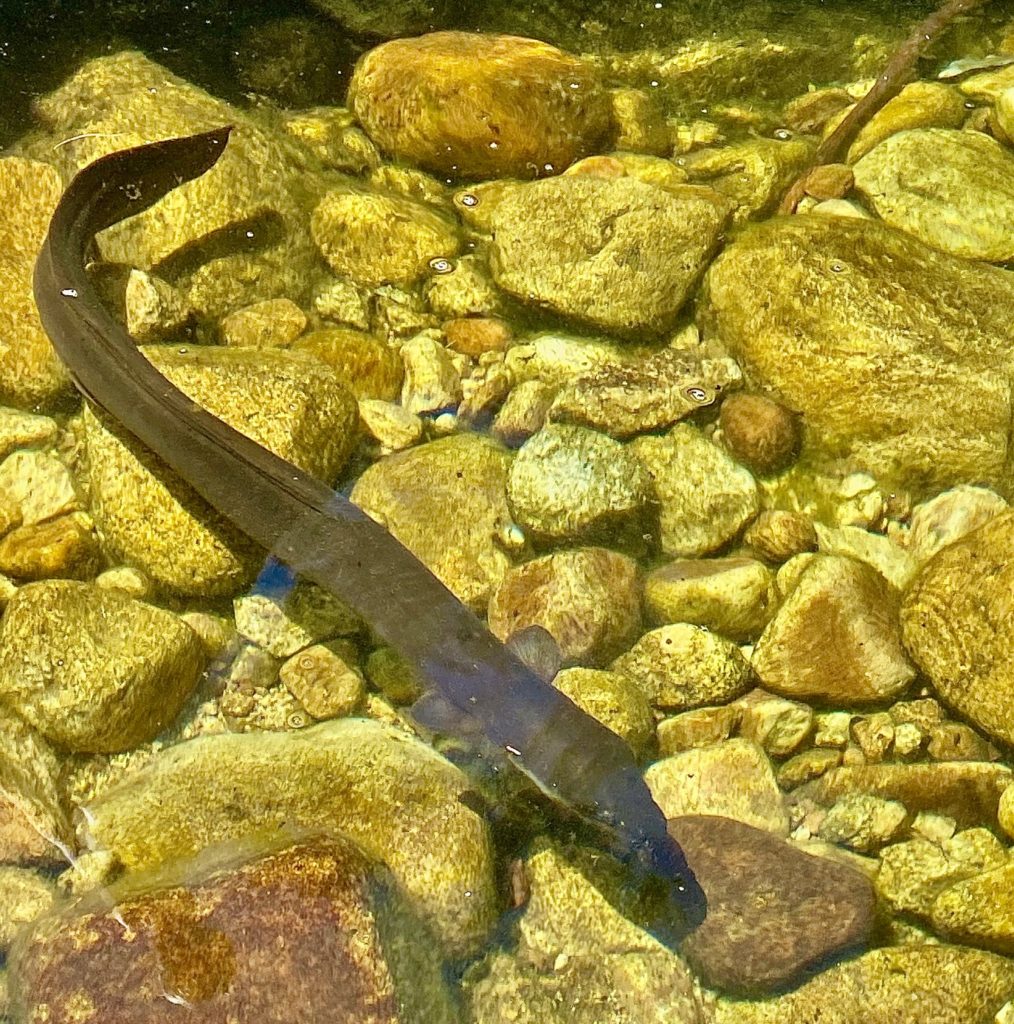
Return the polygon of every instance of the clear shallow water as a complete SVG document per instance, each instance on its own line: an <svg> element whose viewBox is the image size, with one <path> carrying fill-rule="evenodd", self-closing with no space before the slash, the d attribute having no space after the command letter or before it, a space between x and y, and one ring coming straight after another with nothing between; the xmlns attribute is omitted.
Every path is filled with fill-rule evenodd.
<svg viewBox="0 0 1014 1024"><path fill-rule="evenodd" d="M597 856L593 853L570 850L562 858L556 850L526 851L527 863L526 868L510 867L504 862L526 848L513 844L515 828L523 839L533 826L522 819L521 823L500 820L495 823L501 843L495 854L498 858L495 884L487 914L511 909L502 920L502 930L489 933L496 939L503 938L509 956L514 950L515 938L510 928L519 914L517 910L528 909L521 917L529 922L529 930L523 933L530 959L520 959L519 966L505 967L495 948L475 941L475 932L481 932L480 923L485 920L481 914L468 926L473 930L469 938L453 937L442 936L455 948L457 955L447 956L455 970L460 972L468 963L477 963L467 989L471 1003L471 1013L474 1019L483 1020L507 1019L506 1007L510 1006L511 990L516 1004L510 1011L533 1013L533 1008L538 1008L540 998L563 999L572 998L583 1008L582 1013L593 1014L587 1008L594 1005L594 999L606 991L615 994L618 978L611 963L603 979L591 979L599 984L597 990L587 976L580 973L569 979L565 971L569 958L595 959L605 956L603 942L610 936L624 948L633 948L646 957L645 964L650 968L653 956L662 955L652 948L646 952L637 948L637 936L626 932L620 940L616 940L616 930L622 929L622 919L609 918L605 910L600 911L606 916L601 920L594 920L600 908L593 897L582 890L580 883L567 874L572 863L582 863L582 857L590 857L594 862ZM203 9L198 5L193 5L183 11L171 26L167 26L168 12L136 5L129 10L112 10L108 7L96 6L87 11L70 7L42 12L37 9L20 15L20 20L12 17L7 34L9 38L5 69L10 88L9 95L15 100L8 107L9 129L9 141L13 141L31 126L28 111L33 96L55 86L75 67L77 61L97 54L118 52L125 45L142 48L148 56L162 63L175 73L209 90L214 94L239 103L251 92L250 67L242 76L230 55L238 51L243 52L246 31L262 24L272 17L295 12L290 4L285 9L244 7L242 13L210 5ZM801 50L808 61L803 79L822 83L821 70L829 67L840 70L843 61L856 57L853 51L841 49L842 36L856 36L864 29L869 29L875 37L880 33L882 23L878 12L853 5L834 5L808 6L798 11L768 5L726 16L717 5L702 11L699 7L692 17L676 9L657 13L654 7L644 13L645 26L641 30L639 20L635 26L630 17L624 16L618 25L610 25L606 10L579 11L575 16L587 25L579 32L574 31L574 16L553 17L542 10L535 19L535 24L556 28L557 36L552 32L543 33L553 41L577 49L585 49L600 54L609 52L612 46L629 53L635 48L654 49L666 49L670 44L673 31L689 33L689 38L699 38L694 32L721 37L732 25L755 42L763 32L782 39L798 39L801 29L805 28L817 42L817 48L830 40L836 40L840 48L829 47L826 54ZM843 751L842 758L850 757L856 765L864 762L874 764L884 762L899 765L933 759L922 756L929 750L926 742L940 723L933 721L934 711L924 710L927 714L920 720L913 709L896 707L898 701L885 700L874 706L870 714L859 704L859 710L850 709L845 701L846 720L848 711L853 710L863 724L858 733L850 732L847 722L845 732L841 732L842 720L819 719L814 726L803 711L782 708L774 709L790 718L794 715L811 724L803 730L807 736L796 745L778 746L759 722L764 720L763 715L753 715L753 733L741 726L728 726L726 732L738 730L738 739L754 738L763 740L759 746L775 767L783 766L790 754L806 750ZM784 101L805 87L797 83L794 89L790 79L780 79L776 76L769 82L737 81L734 76L728 77L691 79L692 84L687 91L681 93L677 87L671 84L663 89L664 107L668 113L676 117L685 117L690 113L706 118L712 115L720 119L729 139L733 140L772 135L778 128L778 113ZM976 835L967 839L966 845L978 843L983 847L978 853L979 863L990 867L999 866L1003 860L1006 841L995 820L990 820L989 813L968 812L967 816L961 800L949 802L945 799L937 801L933 809L944 817L952 818L960 832L977 829ZM859 945L901 947L906 936L911 941L926 924L927 907L923 904L928 897L923 891L918 898L905 903L905 897L894 894L900 908L893 925L874 936L864 935ZM175 973L164 966L172 961L172 949L177 947L167 938L155 951L162 959L166 1001L172 1002L175 997L184 998L192 1002L200 1002L202 993L209 1001L220 994L225 983L220 980L216 982L196 981L177 965ZM355 56L369 48L377 41L366 32L360 31L350 35L336 29L317 12L308 10L297 12L310 18L313 25L320 28L321 37L334 43L335 66L345 76ZM255 733L266 725L269 731L283 732L287 729L296 733L295 725L307 723L308 719L305 715L298 723L291 714L299 714L299 708L287 697L280 701L280 707L272 708L269 700L259 711L259 719L239 725L246 716L239 714L223 716L230 728ZM650 1007L662 997L647 983L630 985L634 994L628 993L626 1000L620 1008L609 1008L608 1016L597 1019L638 1020L651 1020ZM468 26L488 27L528 33L533 32L533 15L524 11L515 13L502 9L481 12L477 10L471 13ZM923 831L911 830L913 822L902 820L890 837L898 846L903 842L930 842L945 846L950 837L940 838L947 830L946 822L924 821L920 824ZM255 807L258 813L263 813L264 808L257 804L257 784L245 793L237 796L234 804L214 802L222 799L220 794L206 802L215 809L212 818L217 814L231 816L240 823L242 833L245 814L252 814ZM710 980L712 987L720 991L738 991L735 981L716 967L715 955L699 949L694 955L696 959L695 969ZM685 995L687 1007L694 1005L689 991L691 983L687 976L679 973L670 960L662 965L656 968L664 979L665 997L676 1005L676 997ZM904 514L889 507L893 495L880 495L884 508L877 514L869 515L863 525L872 527L864 531L878 537L883 537L891 522L904 522ZM618 878L613 867L598 865L607 874L612 871L615 890L610 893L612 900L622 905L635 921L650 921L650 913L629 905L633 897L622 875ZM984 762L991 768L997 757L997 751L988 748L980 735L959 733L957 743L962 744L974 755L970 760ZM699 745L698 741L685 738L687 731L692 737L693 723L684 719L681 724L670 729L673 734L678 727L686 730L681 738L669 738L667 748L649 753L644 760L648 760L656 753L672 753L686 746L692 748ZM293 83L287 82L284 77L258 81L259 88L254 91L270 99L271 89L278 90L279 95L292 95ZM622 61L623 72L641 86L651 88L651 60L645 69L637 71L636 60ZM994 994L997 1007L1006 998L1003 968L990 961L987 967L998 976L995 993L982 995L980 1002L984 1007ZM927 9L914 7L906 10L891 9L890 20L895 32ZM660 699L654 700L659 716L670 720L677 717L673 712L689 706L690 700L683 705L677 700ZM319 85L302 83L296 85L311 90L300 94L317 102L324 102L329 99L328 89L334 89L334 83ZM982 28L978 25L973 29L964 30L972 37L965 46L951 45L947 56L974 51L981 46L974 34ZM251 676L239 688L241 697L258 697L256 667L242 670ZM870 487L866 480L858 483L853 480L850 485L853 489L858 488L858 494L840 495L836 500L841 507L854 499L861 505L863 488ZM165 786L165 804L173 801L173 777L171 773L161 779L145 779L145 784ZM671 1010L669 1014L683 1013L686 1020L708 1019L707 999L705 1005L692 1010ZM299 771L311 773L322 768L310 759L308 766L293 753L292 773ZM911 690L893 694L900 697L929 697L931 692L923 688L923 680L918 680ZM692 422L704 432L714 425L714 410L706 411ZM842 953L840 946L806 967L808 971L823 967ZM747 819L766 827L775 833L787 827L778 818L772 826L770 818L765 823L762 814L752 818L747 814ZM911 729L905 731L904 726L912 726L923 730L922 737L911 750L902 744L903 736L910 736L908 742L912 742ZM842 712L835 702L826 699L812 701L823 712ZM518 329L532 330L536 322L529 314L520 313L517 320ZM721 715L716 713L713 723L700 726L706 736L709 728L716 729L716 738L722 738ZM216 944L216 940L210 943L208 955L210 962L228 958ZM640 556L642 568L656 567L659 559L648 557L648 552L634 550L634 554ZM569 835L568 828L551 825L547 833L565 841ZM889 33L879 44L870 47L872 53L888 52L891 35ZM878 729L892 737L889 742L878 745L879 740L871 739L868 733ZM497 758L490 765L484 773L496 777L505 767ZM833 884L831 880L821 879L816 886L827 900ZM865 853L877 852L861 849L861 844L854 836L848 842L842 841L840 845ZM863 902L853 894L850 902L847 894L841 897L844 904L858 915L855 907ZM560 906L553 906L553 900L560 898L560 888L553 889L563 879L563 893L575 900L569 904L564 898ZM770 850L751 848L750 861L757 862L764 856L770 856ZM736 767L733 760L731 769L728 762L718 762L725 768L715 768L716 773L722 770L751 772L750 768ZM79 777L81 790L87 793L89 786L89 772L86 767ZM483 807L473 793L463 794L462 804ZM278 766L273 772L286 772L286 757L283 751L278 758ZM215 696L214 685L208 684L200 694L210 700ZM850 77L829 71L826 77L829 83ZM939 829L932 840L920 840L927 828L932 832L933 827ZM897 785L891 795L895 804L904 804L904 794L899 797ZM967 864L956 869L954 874L947 877L952 881L968 869ZM928 72L939 62L930 57L924 67ZM745 748L736 756L753 757L756 752ZM802 921L787 923L787 928L797 925L801 934L805 930ZM118 851L129 859L128 849L131 843L127 842ZM867 66L858 57L859 66L865 68L876 65L877 61L871 58ZM426 924L430 927L442 928L443 922L429 920ZM609 879L596 878L599 885L608 890ZM946 963L940 969L940 974L945 976L953 967ZM29 55L26 50L26 39L32 39L33 54ZM984 831L990 827L995 829L994 839L988 839ZM337 741L332 737L321 741L322 749L328 749L328 743ZM617 537L616 546L628 549L628 538L622 542ZM265 659L264 669L268 675L273 667L269 659ZM807 915L810 922L820 914L811 908ZM708 844L706 840L701 844L706 852L697 854L704 860L708 851ZM961 853L950 851L949 856L956 861L961 861ZM117 890L114 895L114 904L126 898ZM671 15L671 20L663 26L659 25L665 13ZM786 809L775 809L772 813L775 819L780 814L787 815ZM682 840L689 850L693 844L693 836ZM840 910L834 922L840 925L845 914ZM213 610L227 610L227 604L219 602ZM731 542L722 551L735 551L735 542ZM100 774L104 766L100 762L95 765L95 774ZM567 892L567 887L573 882L578 894ZM781 897L788 900L790 887L781 891ZM872 718L878 714L888 716L889 721ZM203 877L201 870L195 870L191 878ZM910 794L909 802L918 806L918 799ZM813 831L817 834L817 826L814 819L803 825L813 824ZM998 790L1000 784L993 780L991 792ZM180 806L186 807L184 795L180 794ZM332 99L341 101L341 88ZM801 865L799 869L800 881L806 874ZM364 835L355 835L356 841L365 842ZM789 984L784 981L771 987L785 987ZM251 766L251 777L261 778ZM228 926L222 926L221 932L228 936ZM581 900L592 901L590 910ZM746 639L756 639L748 629ZM494 804L506 802L501 798L494 798ZM802 728L798 723L783 728ZM904 863L894 869L903 873ZM138 757L138 762L145 761L147 754ZM364 461L366 454L361 452L357 457ZM922 848L917 847L909 852L919 853ZM800 981L797 974L793 979L793 985ZM380 709L373 706L372 711L379 715ZM871 989L876 987L876 981L870 980ZM794 818L792 824L797 827L801 824ZM403 923L407 935L412 930ZM554 927L561 930L555 934L551 933ZM441 23L440 27L448 27L451 23ZM332 850L325 859L335 856ZM863 520L861 515L851 522ZM269 805L273 798L264 798ZM186 818L188 811L184 811L181 817ZM547 967L546 960L551 958L551 964ZM172 849L172 843L167 843L167 849ZM684 994L680 986L685 986L687 990ZM185 819L180 827L188 826ZM612 542L606 539L605 543L608 547ZM963 724L955 718L952 723ZM220 977L228 977L227 970ZM716 806L729 807L719 802ZM370 678L376 684L376 675ZM821 729L824 735L817 739ZM983 806L989 807L987 798ZM416 968L424 972L429 968ZM579 911L573 910L576 902ZM395 703L405 703L401 698ZM593 865L589 872L595 874ZM264 786L269 785L265 777ZM413 938L417 943L423 940ZM743 1013L753 1012L744 1009ZM732 1013L727 1010L718 1012Z"/></svg>

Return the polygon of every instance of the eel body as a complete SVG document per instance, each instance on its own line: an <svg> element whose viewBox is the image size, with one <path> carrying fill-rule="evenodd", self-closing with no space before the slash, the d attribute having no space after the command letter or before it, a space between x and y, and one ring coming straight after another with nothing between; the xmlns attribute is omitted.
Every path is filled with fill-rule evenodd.
<svg viewBox="0 0 1014 1024"><path fill-rule="evenodd" d="M666 882L673 928L680 934L702 922L707 903L625 743L521 662L404 546L351 502L202 409L156 370L101 302L86 270L95 233L148 208L178 186L203 174L216 163L228 142L229 127L200 134L136 147L102 157L76 174L56 208L35 268L34 292L43 325L82 394L113 417L247 535L299 574L326 588L354 608L373 629L416 668L438 699L451 707L463 733L480 734L556 800L597 826L610 851L642 877Z"/></svg>

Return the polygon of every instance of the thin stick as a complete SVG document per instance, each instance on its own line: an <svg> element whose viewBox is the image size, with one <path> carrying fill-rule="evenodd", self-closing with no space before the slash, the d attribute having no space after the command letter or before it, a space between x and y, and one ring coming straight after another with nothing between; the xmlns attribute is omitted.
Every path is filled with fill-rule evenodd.
<svg viewBox="0 0 1014 1024"><path fill-rule="evenodd" d="M818 147L813 164L793 184L785 195L779 208L779 213L793 213L805 191L805 179L812 168L839 161L860 130L885 103L899 93L904 85L913 75L917 59L945 28L957 17L984 5L989 0L949 0L936 11L919 24L894 53L872 87L856 104L831 134Z"/></svg>

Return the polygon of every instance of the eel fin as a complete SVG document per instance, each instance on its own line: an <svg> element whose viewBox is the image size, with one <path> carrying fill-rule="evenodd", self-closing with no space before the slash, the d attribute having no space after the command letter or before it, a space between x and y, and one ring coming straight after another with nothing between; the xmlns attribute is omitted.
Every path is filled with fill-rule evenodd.
<svg viewBox="0 0 1014 1024"><path fill-rule="evenodd" d="M562 667L563 659L562 653L555 639L550 632L540 625L533 624L513 633L505 643L509 651L545 682L550 683Z"/></svg>

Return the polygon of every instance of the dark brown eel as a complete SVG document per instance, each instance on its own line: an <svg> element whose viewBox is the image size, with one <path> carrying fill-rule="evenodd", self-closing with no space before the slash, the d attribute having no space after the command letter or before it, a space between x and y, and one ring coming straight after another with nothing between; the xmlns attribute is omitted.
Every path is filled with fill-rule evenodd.
<svg viewBox="0 0 1014 1024"><path fill-rule="evenodd" d="M596 826L608 849L644 880L662 880L668 892L667 931L678 936L700 924L706 911L706 899L649 791L626 744L520 661L404 546L351 502L201 408L157 371L102 304L86 270L95 233L148 208L178 186L205 173L221 156L231 132L228 127L201 134L139 146L102 157L76 174L56 208L35 268L34 295L45 329L80 390L92 402L106 411L246 534L300 575L322 586L353 607L374 630L416 668L436 696L451 707L462 734L480 734L557 801Z"/></svg>

